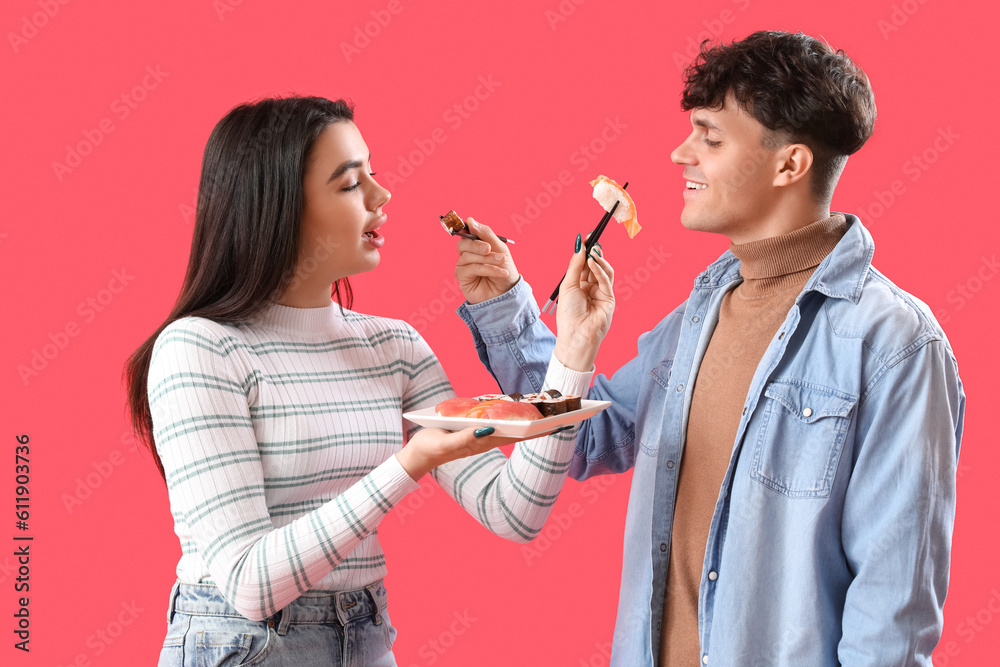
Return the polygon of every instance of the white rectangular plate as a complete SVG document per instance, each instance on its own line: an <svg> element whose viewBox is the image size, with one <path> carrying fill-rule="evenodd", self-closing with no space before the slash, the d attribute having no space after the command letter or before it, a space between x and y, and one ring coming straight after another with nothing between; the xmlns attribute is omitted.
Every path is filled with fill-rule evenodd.
<svg viewBox="0 0 1000 667"><path fill-rule="evenodd" d="M526 439L537 437L555 429L582 421L606 409L611 405L611 401L581 400L581 409L541 419L516 421L506 420L476 419L461 417L444 417L437 415L433 407L402 414L404 418L422 426L440 428L451 431L457 431L472 426L482 427L491 426L495 428L495 436Z"/></svg>

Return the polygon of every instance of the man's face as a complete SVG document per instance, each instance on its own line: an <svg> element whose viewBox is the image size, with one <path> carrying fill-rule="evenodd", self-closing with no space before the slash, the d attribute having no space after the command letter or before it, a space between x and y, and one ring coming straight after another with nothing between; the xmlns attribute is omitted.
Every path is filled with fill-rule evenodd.
<svg viewBox="0 0 1000 667"><path fill-rule="evenodd" d="M728 95L722 109L695 108L690 113L692 132L671 154L672 161L684 167L683 176L685 183L683 194L685 202L681 217L682 224L688 229L724 234L738 244L743 239L755 237L754 229L764 224L774 209L780 190L773 185L777 166L776 151L768 151L762 144L762 135L765 129L758 121L741 109L732 96Z"/></svg>

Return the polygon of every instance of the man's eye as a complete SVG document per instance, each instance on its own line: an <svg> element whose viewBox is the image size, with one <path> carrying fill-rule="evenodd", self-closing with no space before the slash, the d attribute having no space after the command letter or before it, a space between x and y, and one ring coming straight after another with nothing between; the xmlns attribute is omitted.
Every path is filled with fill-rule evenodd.
<svg viewBox="0 0 1000 667"><path fill-rule="evenodd" d="M706 137L704 140L706 144L710 147L715 147L719 146L723 142L719 141L714 141L710 140Z"/></svg>

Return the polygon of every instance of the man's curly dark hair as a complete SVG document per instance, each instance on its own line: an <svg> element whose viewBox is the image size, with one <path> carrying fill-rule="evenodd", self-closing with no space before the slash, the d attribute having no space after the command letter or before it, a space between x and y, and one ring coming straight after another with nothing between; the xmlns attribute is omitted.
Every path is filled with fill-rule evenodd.
<svg viewBox="0 0 1000 667"><path fill-rule="evenodd" d="M811 188L817 200L828 204L847 157L860 149L872 134L876 115L874 95L867 76L842 50L834 50L824 42L799 32L757 31L741 41L713 46L707 41L702 43L701 52L684 72L685 84L680 107L686 111L696 108L722 109L730 92L741 108L764 126L763 144L769 151L788 143L804 143L813 153Z"/></svg>

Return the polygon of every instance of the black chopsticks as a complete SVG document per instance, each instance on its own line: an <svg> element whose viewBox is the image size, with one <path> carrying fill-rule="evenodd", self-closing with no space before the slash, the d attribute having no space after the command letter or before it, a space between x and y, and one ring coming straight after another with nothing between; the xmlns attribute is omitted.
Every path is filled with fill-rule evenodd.
<svg viewBox="0 0 1000 667"><path fill-rule="evenodd" d="M470 233L464 232L448 232L453 236L460 236L458 237L474 240L483 240L478 236ZM516 242L503 236L497 235L497 238L502 242L509 245L512 245Z"/></svg>
<svg viewBox="0 0 1000 667"><path fill-rule="evenodd" d="M586 242L585 249L585 254L589 254L594 246L598 241L619 203L617 200L610 210L606 212L595 229L589 236ZM562 282L565 278L565 273L555 288L541 311L544 314L547 310L553 314L556 308L559 292ZM622 187L623 190L629 186L627 181Z"/></svg>

